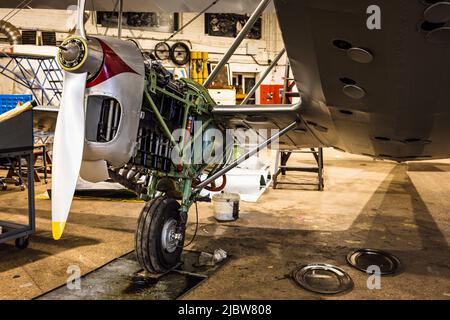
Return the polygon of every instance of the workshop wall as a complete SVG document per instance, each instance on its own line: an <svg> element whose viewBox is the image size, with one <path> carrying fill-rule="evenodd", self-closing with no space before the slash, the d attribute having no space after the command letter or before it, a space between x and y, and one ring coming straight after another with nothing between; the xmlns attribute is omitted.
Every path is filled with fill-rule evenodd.
<svg viewBox="0 0 450 320"><path fill-rule="evenodd" d="M231 69L236 72L249 72L258 73L265 69L269 59L273 59L278 52L284 47L275 12L262 15L262 38L258 40L245 40L230 61ZM73 25L73 18L74 12L70 10L25 9L21 11L9 21L21 30L56 31L57 41L61 41L68 35L68 31ZM233 38L209 36L205 34L205 16L202 15L172 39L176 41L183 41L189 45L192 51L205 51L209 53L209 60L213 62L218 61L233 42ZM153 49L155 44L167 38L171 33L156 32L137 30L131 30L124 28L122 34L124 38L130 37L137 40L144 49ZM96 25L96 15L91 13L86 25L88 34L117 35L117 28L107 28ZM285 59L280 60L280 66L274 70L273 74L266 79L265 84L281 84L283 80ZM3 80L0 83L0 93L16 93L8 90L18 90ZM196 15L196 13L180 13L180 26L182 26ZM5 16L9 9L0 9L0 17Z"/></svg>

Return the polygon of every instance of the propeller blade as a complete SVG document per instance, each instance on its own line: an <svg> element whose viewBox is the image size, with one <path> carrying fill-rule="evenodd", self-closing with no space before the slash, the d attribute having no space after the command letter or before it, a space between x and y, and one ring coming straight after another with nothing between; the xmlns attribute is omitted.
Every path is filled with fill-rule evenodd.
<svg viewBox="0 0 450 320"><path fill-rule="evenodd" d="M78 178L82 161L85 135L85 112L84 107L87 73L78 74L65 72L64 78L63 93L56 125L54 140L53 151L52 182L52 229L53 237L56 241L61 238L70 209Z"/></svg>
<svg viewBox="0 0 450 320"><path fill-rule="evenodd" d="M77 19L76 34L80 36L84 39L86 40L87 38L84 22L84 17L86 2L85 0L78 0L78 6Z"/></svg>

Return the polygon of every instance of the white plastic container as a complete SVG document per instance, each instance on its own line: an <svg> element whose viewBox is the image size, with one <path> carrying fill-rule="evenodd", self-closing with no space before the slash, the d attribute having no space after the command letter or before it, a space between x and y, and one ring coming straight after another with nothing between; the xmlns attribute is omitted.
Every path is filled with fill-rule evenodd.
<svg viewBox="0 0 450 320"><path fill-rule="evenodd" d="M220 222L225 222L238 220L239 216L239 206L240 198L239 194L229 193L222 193L220 194L216 194L212 196L212 199L214 210L215 219Z"/></svg>

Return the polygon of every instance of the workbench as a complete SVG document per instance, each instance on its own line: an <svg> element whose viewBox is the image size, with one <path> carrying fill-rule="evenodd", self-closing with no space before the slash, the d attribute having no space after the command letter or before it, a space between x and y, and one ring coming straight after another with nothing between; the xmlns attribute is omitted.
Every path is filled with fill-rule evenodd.
<svg viewBox="0 0 450 320"><path fill-rule="evenodd" d="M0 225L2 228L2 232L0 235L0 244L9 241L14 240L17 247L22 249L28 246L30 236L35 233L35 214L34 191L33 144L34 140L33 133L33 111L29 110L10 119L0 123L0 158L17 159L20 167L21 165L21 159L25 159L27 163L27 168L28 210L28 224L23 224L7 221L0 221Z"/></svg>

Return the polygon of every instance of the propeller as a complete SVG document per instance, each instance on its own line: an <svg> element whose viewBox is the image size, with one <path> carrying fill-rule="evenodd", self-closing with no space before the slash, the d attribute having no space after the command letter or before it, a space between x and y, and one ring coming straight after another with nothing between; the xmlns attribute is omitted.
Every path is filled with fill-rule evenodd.
<svg viewBox="0 0 450 320"><path fill-rule="evenodd" d="M58 53L58 61L64 71L64 77L62 97L56 125L53 149L52 184L52 231L53 237L56 241L61 238L67 220L81 167L85 135L85 94L88 71L84 67L88 58L88 41L84 27L84 16L85 0L78 0L78 13L76 36L70 37L63 42Z"/></svg>

